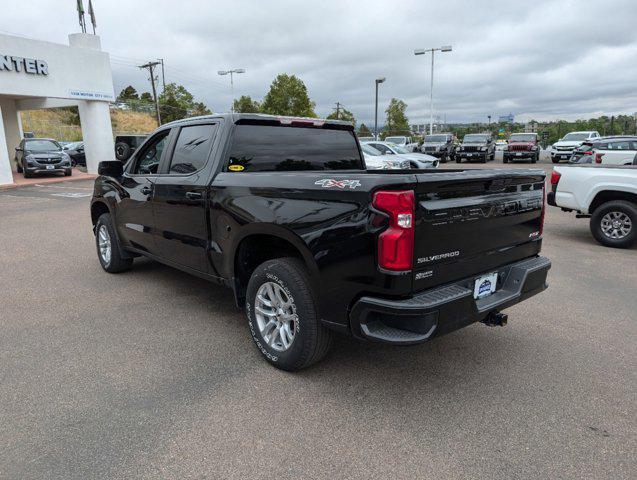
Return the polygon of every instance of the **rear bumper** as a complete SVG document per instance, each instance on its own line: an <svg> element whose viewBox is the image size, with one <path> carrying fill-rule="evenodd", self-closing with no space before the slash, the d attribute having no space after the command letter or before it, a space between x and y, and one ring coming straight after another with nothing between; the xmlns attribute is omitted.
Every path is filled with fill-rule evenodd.
<svg viewBox="0 0 637 480"><path fill-rule="evenodd" d="M547 193L547 203L551 206L552 206L556 207L557 205L555 199L555 192L551 192L553 191Z"/></svg>
<svg viewBox="0 0 637 480"><path fill-rule="evenodd" d="M473 299L473 285L477 275L451 284L422 292L407 299L394 300L371 297L363 297L354 304L350 314L350 324L353 335L359 338L401 345L421 343L434 337L446 334L485 319L489 314L511 306L539 293L547 288L546 278L551 265L550 259L538 256L498 268L498 283L496 292L487 297L477 300Z"/></svg>

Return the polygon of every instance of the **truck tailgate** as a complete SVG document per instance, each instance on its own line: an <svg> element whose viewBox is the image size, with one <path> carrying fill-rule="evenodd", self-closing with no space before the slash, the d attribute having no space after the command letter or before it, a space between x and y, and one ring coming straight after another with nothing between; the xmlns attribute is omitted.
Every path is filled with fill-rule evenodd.
<svg viewBox="0 0 637 480"><path fill-rule="evenodd" d="M542 170L476 170L453 172L417 173L416 198L416 223L414 252L413 289L417 291L492 271L497 271L497 267L538 254L540 247L540 236L545 174Z"/></svg>

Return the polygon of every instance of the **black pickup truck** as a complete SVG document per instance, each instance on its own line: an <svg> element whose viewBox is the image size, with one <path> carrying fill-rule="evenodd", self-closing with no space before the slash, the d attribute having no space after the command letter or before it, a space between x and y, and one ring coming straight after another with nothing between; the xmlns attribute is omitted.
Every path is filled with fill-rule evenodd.
<svg viewBox="0 0 637 480"><path fill-rule="evenodd" d="M318 361L327 351L334 330L363 339L403 345L420 343L479 321L495 326L507 323L501 310L545 290L550 261L540 255L544 210L544 172L540 170L365 170L363 157L352 126L344 122L247 114L228 114L194 118L163 125L146 140L124 166L121 162L101 162L90 206L99 261L106 272L118 272L130 267L135 256L142 255L233 289L237 305L245 309L253 341L267 361L285 370L297 370Z"/></svg>

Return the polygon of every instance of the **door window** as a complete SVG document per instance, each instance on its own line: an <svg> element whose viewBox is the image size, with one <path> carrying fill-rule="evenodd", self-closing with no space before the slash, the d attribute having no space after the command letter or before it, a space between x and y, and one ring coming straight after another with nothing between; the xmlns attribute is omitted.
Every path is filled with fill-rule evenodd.
<svg viewBox="0 0 637 480"><path fill-rule="evenodd" d="M384 154L392 154L393 152L386 146L382 144L372 144L372 146L376 149L380 151Z"/></svg>
<svg viewBox="0 0 637 480"><path fill-rule="evenodd" d="M167 141L169 130L166 130L161 132L148 143L136 156L135 164L131 173L134 174L146 175L151 174L157 174L161 157Z"/></svg>
<svg viewBox="0 0 637 480"><path fill-rule="evenodd" d="M168 173L171 174L191 174L201 169L207 162L209 155L215 130L217 126L216 124L207 124L205 125L194 125L181 128L172 157Z"/></svg>
<svg viewBox="0 0 637 480"><path fill-rule="evenodd" d="M619 141L615 142L610 142L608 145L608 150L617 150L621 151L626 150L630 150L630 142L628 141Z"/></svg>

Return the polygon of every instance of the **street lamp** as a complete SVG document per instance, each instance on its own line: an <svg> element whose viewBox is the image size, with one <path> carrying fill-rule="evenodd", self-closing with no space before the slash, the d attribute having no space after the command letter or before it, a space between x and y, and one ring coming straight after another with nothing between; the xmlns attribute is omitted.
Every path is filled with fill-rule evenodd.
<svg viewBox="0 0 637 480"><path fill-rule="evenodd" d="M378 88L379 84L384 83L386 79L384 78L386 77L380 77L376 79L375 80L375 117L374 132L374 136L375 140L378 140Z"/></svg>
<svg viewBox="0 0 637 480"><path fill-rule="evenodd" d="M452 52L452 46L442 46L442 47L426 49L418 49L414 50L414 55L423 55L431 51L432 58L431 59L431 74L430 97L430 135L433 134L433 93L434 59L434 51L448 52Z"/></svg>
<svg viewBox="0 0 637 480"><path fill-rule="evenodd" d="M230 75L231 90L232 102L231 108L231 112L234 112L234 97L233 76L234 74L238 74L245 73L245 69L241 68L237 68L239 69L232 69L224 71L222 70L218 71L219 76L220 75Z"/></svg>

